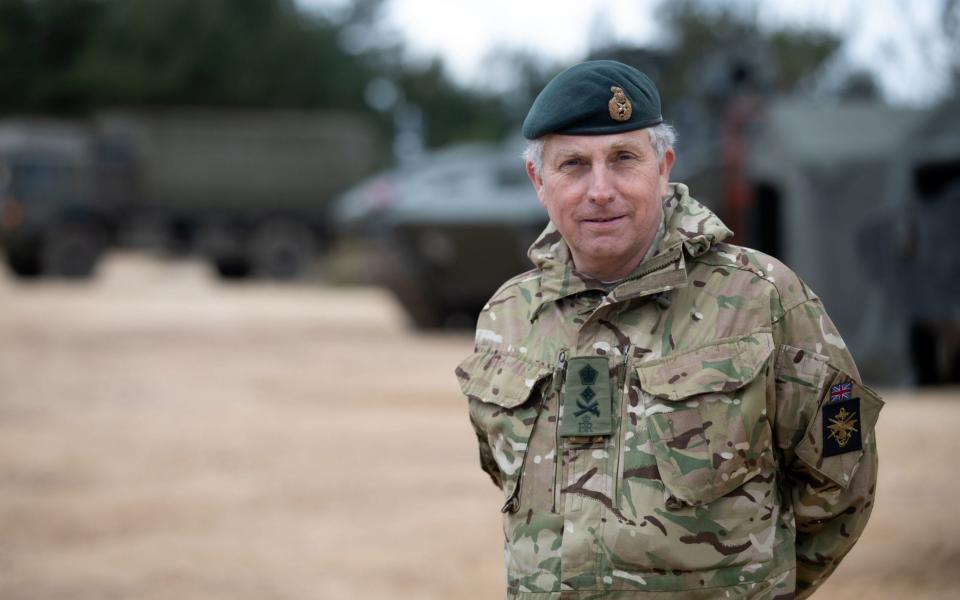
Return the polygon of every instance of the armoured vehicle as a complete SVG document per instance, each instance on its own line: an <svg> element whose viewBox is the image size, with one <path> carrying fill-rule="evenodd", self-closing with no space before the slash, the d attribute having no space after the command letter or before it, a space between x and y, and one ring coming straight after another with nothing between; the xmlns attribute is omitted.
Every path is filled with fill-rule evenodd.
<svg viewBox="0 0 960 600"><path fill-rule="evenodd" d="M0 125L0 172L3 176L0 236L10 268L19 275L90 275L104 247L136 239L203 254L224 277L237 277L254 274L277 278L294 278L302 274L317 251L330 240L329 200L338 192L372 172L382 161L376 134L367 121L350 114L267 111L180 110L151 112L108 112L82 123L12 120Z"/></svg>
<svg viewBox="0 0 960 600"><path fill-rule="evenodd" d="M365 237L375 248L374 278L392 291L417 327L428 328L452 325L472 326L483 304L506 278L531 268L525 252L549 220L525 174L517 144L497 145L465 144L434 152L371 177L346 193L337 201L336 220L346 233Z"/></svg>

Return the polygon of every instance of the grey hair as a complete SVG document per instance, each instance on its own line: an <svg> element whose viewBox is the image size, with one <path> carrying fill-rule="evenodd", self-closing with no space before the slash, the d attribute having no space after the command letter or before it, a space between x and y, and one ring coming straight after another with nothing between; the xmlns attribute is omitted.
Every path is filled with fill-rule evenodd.
<svg viewBox="0 0 960 600"><path fill-rule="evenodd" d="M673 126L665 122L646 129L653 145L658 162L663 160L667 150L673 150L677 137L677 133ZM537 175L541 175L542 171L545 138L541 137L533 140L528 140L522 156L525 162L531 162Z"/></svg>

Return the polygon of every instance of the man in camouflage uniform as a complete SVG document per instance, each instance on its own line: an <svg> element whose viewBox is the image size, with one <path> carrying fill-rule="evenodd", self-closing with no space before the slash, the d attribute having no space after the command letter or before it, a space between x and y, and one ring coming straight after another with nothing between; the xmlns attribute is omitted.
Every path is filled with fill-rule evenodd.
<svg viewBox="0 0 960 600"><path fill-rule="evenodd" d="M862 532L872 508L878 464L873 428L883 402L861 382L854 362L816 295L791 271L773 257L725 242L732 233L682 185L667 183L673 161L672 130L662 123L657 89L641 72L620 63L594 60L561 72L538 96L523 126L529 141L527 171L552 222L528 251L536 269L507 281L483 309L477 325L475 351L456 370L479 442L482 467L502 489L508 597L518 599L790 598L808 596L828 577Z"/></svg>

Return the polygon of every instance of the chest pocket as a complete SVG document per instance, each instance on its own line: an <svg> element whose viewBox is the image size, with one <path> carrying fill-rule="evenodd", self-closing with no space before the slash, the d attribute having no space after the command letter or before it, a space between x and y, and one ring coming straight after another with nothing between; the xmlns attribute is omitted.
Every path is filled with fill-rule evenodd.
<svg viewBox="0 0 960 600"><path fill-rule="evenodd" d="M546 365L496 351L475 352L455 369L459 383L470 404L470 417L479 438L482 465L500 484L507 500L516 498L529 442L541 406L541 393L549 381L552 370Z"/></svg>
<svg viewBox="0 0 960 600"><path fill-rule="evenodd" d="M773 464L772 433L766 413L766 392L773 342L771 334L765 332L719 342L638 365L637 371L645 397L645 413L657 466L667 492L667 507L674 508L706 504L731 492Z"/></svg>

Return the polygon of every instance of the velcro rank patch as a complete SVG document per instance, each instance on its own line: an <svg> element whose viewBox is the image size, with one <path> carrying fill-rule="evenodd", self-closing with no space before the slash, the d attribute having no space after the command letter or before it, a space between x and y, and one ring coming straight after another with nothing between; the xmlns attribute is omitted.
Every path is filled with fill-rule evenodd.
<svg viewBox="0 0 960 600"><path fill-rule="evenodd" d="M560 429L560 435L564 437L591 436L604 436L612 434L612 421L611 414L612 400L607 357L574 357L568 361L564 386L564 406Z"/></svg>
<svg viewBox="0 0 960 600"><path fill-rule="evenodd" d="M844 400L830 402L823 405L822 412L823 430L822 434L823 444L822 457L834 456L862 449L860 398L851 398Z"/></svg>

